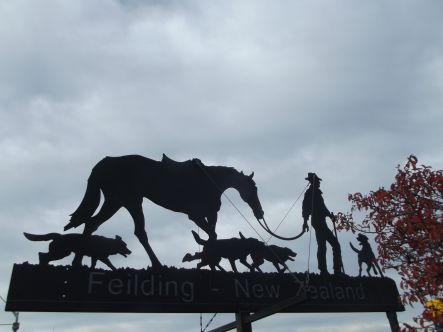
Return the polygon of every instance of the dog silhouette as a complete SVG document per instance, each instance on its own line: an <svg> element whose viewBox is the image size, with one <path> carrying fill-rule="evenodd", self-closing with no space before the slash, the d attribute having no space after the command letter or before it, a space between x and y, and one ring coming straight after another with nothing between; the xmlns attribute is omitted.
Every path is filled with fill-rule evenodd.
<svg viewBox="0 0 443 332"><path fill-rule="evenodd" d="M263 247L259 247L251 253L251 257L253 261L252 267L261 271L259 267L266 260L272 263L279 273L283 273L287 269L286 262L288 260L294 261L294 258L298 255L289 248L272 245L264 245Z"/></svg>
<svg viewBox="0 0 443 332"><path fill-rule="evenodd" d="M28 240L35 241L51 241L49 245L49 249L47 253L39 252L39 261L40 265L47 265L51 261L58 260L68 256L72 253L76 253L76 257L91 256L91 270L95 267L97 260L101 261L114 271L116 269L109 259L110 255L120 254L126 257L131 253L126 244L118 234L114 239L97 235L67 234L51 233L40 235L25 233L23 234ZM81 260L74 258L72 265L78 268L81 264Z"/></svg>
<svg viewBox="0 0 443 332"><path fill-rule="evenodd" d="M360 233L357 238L357 239L362 247L360 250L354 247L350 241L351 249L356 252L358 255L359 272L359 276L361 276L362 270L362 265L364 262L367 266L366 270L369 276L371 276L370 270L372 269L377 276L377 269L382 277L384 276L379 266L376 258L368 241L368 237Z"/></svg>
<svg viewBox="0 0 443 332"><path fill-rule="evenodd" d="M247 262L247 257L255 250L260 247L264 246L264 243L254 238L246 238L240 233L241 238L217 239L213 239L203 240L195 231L191 231L197 243L203 246L203 250L192 255L188 253L183 258L183 262L201 259L197 266L198 269L204 266L210 266L211 270L215 270L216 266L219 270L225 271L219 264L222 258L228 259L234 272L238 273L235 261L238 260L252 271L254 270L254 267Z"/></svg>

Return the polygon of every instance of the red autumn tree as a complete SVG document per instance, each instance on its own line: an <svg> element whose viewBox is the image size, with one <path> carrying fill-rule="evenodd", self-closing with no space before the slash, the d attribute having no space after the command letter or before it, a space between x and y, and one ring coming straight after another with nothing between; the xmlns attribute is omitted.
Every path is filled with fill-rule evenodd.
<svg viewBox="0 0 443 332"><path fill-rule="evenodd" d="M443 170L433 170L430 166L419 165L416 157L411 155L403 167L398 166L394 183L387 189L383 187L366 195L360 193L350 194L348 198L352 205L350 213L338 213L338 227L355 232L374 233L376 242L378 246L379 260L385 269L395 269L401 277L400 287L403 291L402 298L404 304L420 303L424 306L430 300L443 297ZM432 323L438 325L443 323L443 316L436 314L425 307L423 314L419 317L413 318L425 332ZM357 212L363 212L366 214L360 224L354 221L353 214ZM416 331L416 328L404 323L404 330Z"/></svg>

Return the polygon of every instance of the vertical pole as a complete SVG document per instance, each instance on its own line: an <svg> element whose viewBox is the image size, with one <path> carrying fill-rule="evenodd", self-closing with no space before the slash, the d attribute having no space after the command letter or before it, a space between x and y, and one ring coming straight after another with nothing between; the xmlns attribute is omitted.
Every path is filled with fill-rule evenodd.
<svg viewBox="0 0 443 332"><path fill-rule="evenodd" d="M249 316L251 314L248 312L237 312L236 315L237 332L252 332L252 326L251 322L247 322L246 323L245 318Z"/></svg>
<svg viewBox="0 0 443 332"><path fill-rule="evenodd" d="M12 331L14 331L15 332L19 330L19 328L20 324L18 320L19 320L19 312L13 312L13 313L15 317L15 321L12 325Z"/></svg>
<svg viewBox="0 0 443 332"><path fill-rule="evenodd" d="M387 317L390 325L391 331L392 332L399 332L400 330L399 321L398 323L397 315L395 311L389 311L385 313Z"/></svg>

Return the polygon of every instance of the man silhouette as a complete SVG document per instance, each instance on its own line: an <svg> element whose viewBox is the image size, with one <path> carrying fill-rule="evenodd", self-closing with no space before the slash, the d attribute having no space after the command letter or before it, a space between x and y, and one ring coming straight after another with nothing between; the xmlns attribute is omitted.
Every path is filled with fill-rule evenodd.
<svg viewBox="0 0 443 332"><path fill-rule="evenodd" d="M326 259L326 242L329 242L333 251L333 264L334 274L342 274L342 265L341 250L339 242L332 232L327 226L326 221L326 217L329 217L335 223L335 217L327 208L324 202L320 188L320 183L321 179L314 173L308 173L308 177L304 178L310 182L310 186L305 193L302 208L302 215L304 220L303 229L310 230L307 221L311 215L311 224L315 231L318 247L317 253L318 265L321 275L328 275Z"/></svg>

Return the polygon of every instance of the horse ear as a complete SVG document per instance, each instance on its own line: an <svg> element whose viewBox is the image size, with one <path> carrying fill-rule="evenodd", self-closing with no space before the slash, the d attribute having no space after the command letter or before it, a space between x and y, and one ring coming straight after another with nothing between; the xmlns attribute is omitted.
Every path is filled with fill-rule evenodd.
<svg viewBox="0 0 443 332"><path fill-rule="evenodd" d="M116 235L116 239L118 240L122 240L122 238L118 235Z"/></svg>
<svg viewBox="0 0 443 332"><path fill-rule="evenodd" d="M244 175L243 171L241 171L240 174L243 175Z"/></svg>
<svg viewBox="0 0 443 332"><path fill-rule="evenodd" d="M252 179L254 175L254 172L253 172L248 176Z"/></svg>

